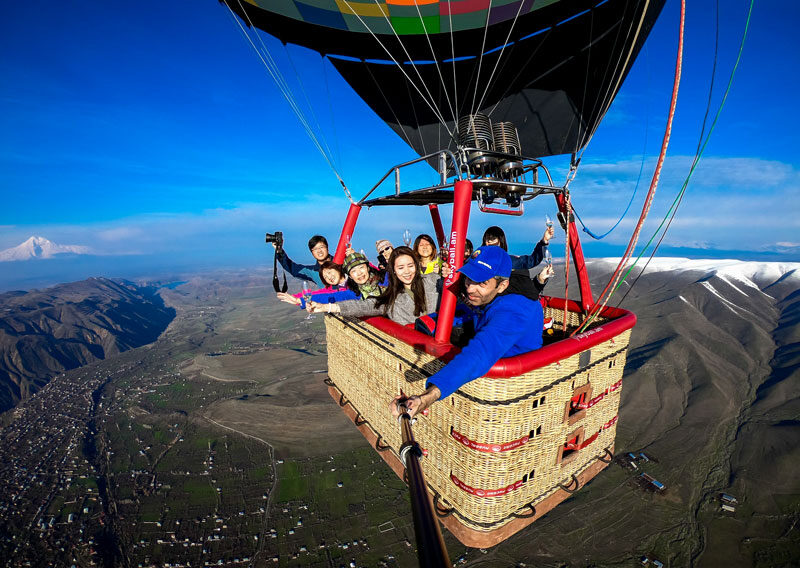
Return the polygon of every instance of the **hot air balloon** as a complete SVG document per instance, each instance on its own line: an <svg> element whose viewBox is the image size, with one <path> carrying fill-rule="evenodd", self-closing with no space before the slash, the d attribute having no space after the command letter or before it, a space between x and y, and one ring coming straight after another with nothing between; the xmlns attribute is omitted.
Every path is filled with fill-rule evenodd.
<svg viewBox="0 0 800 568"><path fill-rule="evenodd" d="M325 55L352 88L420 157L394 167L358 201L352 199L335 257L340 263L363 207L415 205L429 208L439 244L447 247L451 268L461 267L472 201L486 214L522 215L527 201L546 194L555 198L580 290L580 301L542 296L545 313L555 332L538 351L499 360L485 376L470 382L418 419L414 435L424 451L425 480L439 519L459 540L471 547L490 547L535 521L588 482L612 461L626 349L636 316L625 310L598 304L593 297L569 198L569 180L557 185L541 158L561 154L572 155L572 170L579 166L577 157L599 126L664 5L664 0L248 0L222 0L245 23L288 43L304 46ZM418 394L427 380L460 350L449 341L459 277L455 270L445 283L435 338L379 317L355 319L326 315L329 365L327 383L332 396L393 470L402 478L401 433L385 406L397 393ZM424 161L440 172L439 184L420 188L403 188L398 171ZM442 204L453 204L453 223L446 233L437 208ZM394 191L381 196L376 189L394 174Z"/></svg>

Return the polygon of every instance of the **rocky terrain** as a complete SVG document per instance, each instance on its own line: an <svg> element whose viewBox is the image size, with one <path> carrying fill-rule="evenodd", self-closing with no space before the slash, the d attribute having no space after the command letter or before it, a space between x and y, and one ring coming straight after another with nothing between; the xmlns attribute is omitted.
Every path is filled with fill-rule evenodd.
<svg viewBox="0 0 800 568"><path fill-rule="evenodd" d="M401 486L330 399L324 384L325 346L322 317L307 321L303 312L274 300L269 274L242 272L187 277L188 282L159 293L178 315L154 343L55 377L44 392L19 405L9 430L29 437L37 451L51 452L52 444L41 444L41 416L52 412L47 404L36 404L43 395L74 397L80 410L89 376L102 383L95 393L98 443L111 451L112 463L90 459L86 476L109 488L108 502L127 509L118 516L78 516L71 525L59 480L54 481L46 516L38 510L40 498L24 488L33 466L57 458L33 455L18 468L15 503L6 507L16 540L7 540L8 547L35 560L45 537L53 555L71 533L104 534L110 517L122 548L108 547L107 558L123 553L133 566L138 562L203 565L205 561L264 566L413 565L413 538ZM464 566L520 567L638 566L644 556L671 566L787 567L800 565L800 482L795 470L800 462L800 264L662 259L652 262L640 278L637 267L611 302L637 313L623 383L616 442L617 460L584 488L528 528L489 550L467 549L445 532L450 558ZM218 522L230 528L225 547L190 548L174 543L171 527L188 516L206 520L181 529L190 542L219 536ZM590 266L595 292L605 285L613 263L596 259ZM37 306L34 292L22 312L83 301L64 293ZM662 494L644 491L635 480L644 470L667 487ZM626 452L645 452L651 459L636 470L622 465ZM721 509L720 493L733 494L738 501L732 513ZM207 479L214 478L226 498L214 505ZM557 297L564 293L563 279L557 277L544 292ZM85 564L96 558L92 542L83 542ZM109 304L98 304L92 317L104 322ZM64 463L84 463L77 445ZM51 419L53 435L63 435L61 419ZM233 539L244 532L254 535L250 545ZM3 308L25 296L3 295ZM237 465L216 467L223 456ZM183 494L167 487L195 487ZM569 296L578 294L572 275ZM380 532L387 522L396 529Z"/></svg>
<svg viewBox="0 0 800 568"><path fill-rule="evenodd" d="M84 365L154 341L174 318L175 310L166 306L154 287L139 287L130 282L99 278L91 278L84 281L64 284L43 290L0 294L0 413L32 395L58 373Z"/></svg>

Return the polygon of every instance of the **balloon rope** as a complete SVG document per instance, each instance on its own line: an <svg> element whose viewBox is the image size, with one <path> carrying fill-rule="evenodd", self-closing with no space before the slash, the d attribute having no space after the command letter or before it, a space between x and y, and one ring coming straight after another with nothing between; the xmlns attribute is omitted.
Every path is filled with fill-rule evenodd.
<svg viewBox="0 0 800 568"><path fill-rule="evenodd" d="M330 121L333 131L333 139L335 146L335 156L341 165L341 152L339 144L339 139L336 122L336 116L334 111L330 87L328 78L328 74L325 55L321 56L323 75L325 83L326 93L328 103L328 112L330 117Z"/></svg>
<svg viewBox="0 0 800 568"><path fill-rule="evenodd" d="M309 99L301 77L297 70L288 48L288 44L283 44L284 50L290 65L294 73L296 79L311 116L321 137L321 142L325 147L327 155L331 156L331 161L335 163L335 157L324 135L318 119L314 111L314 107L311 103ZM324 59L322 62L324 71Z"/></svg>
<svg viewBox="0 0 800 568"><path fill-rule="evenodd" d="M453 122L456 123L457 121L456 111L450 98L436 55L425 22L421 13L419 5L415 3L415 4L422 27L431 52L432 59L433 59L446 100L451 114L453 118Z"/></svg>
<svg viewBox="0 0 800 568"><path fill-rule="evenodd" d="M649 128L650 114L648 105L646 112L644 128L644 137L640 167L634 189L627 205L624 211L614 225L607 231L601 235L597 235L588 228L576 211L574 211L576 217L580 222L582 226L582 230L596 240L601 240L613 232L616 228L626 216L638 192L642 177L647 154L647 148ZM647 91L650 92L650 70L648 52L645 44L645 59L648 71L647 76Z"/></svg>
<svg viewBox="0 0 800 568"><path fill-rule="evenodd" d="M314 145L328 164L340 183L348 194L346 185L334 163L332 157L328 155L314 130L295 99L285 79L279 69L277 64L259 35L255 34L263 49L259 49L231 8L225 3L233 21L237 24L241 32L255 52L298 119ZM247 17L249 26L254 29L252 22L239 1L240 8Z"/></svg>
<svg viewBox="0 0 800 568"><path fill-rule="evenodd" d="M389 50L366 23L358 12L353 8L348 0L342 0L345 4L383 49L407 80L414 88L428 107L447 130L451 137L453 135L446 123L443 116L420 73L402 41L397 34L386 12L386 7L381 5L375 0L376 4L386 20L395 37L402 48L412 67L416 73L431 100L426 97Z"/></svg>
<svg viewBox="0 0 800 568"><path fill-rule="evenodd" d="M698 149L689 172L680 190L661 223L649 240L637 258L625 274L623 281L627 278L633 268L638 262L666 222L666 227L642 270L638 275L618 304L622 303L643 274L662 242L673 220L698 163L704 152L717 123L731 89L734 77L738 68L748 32L755 0L751 0L749 9L736 61L732 69L724 95L710 127L709 131L704 140L702 140L702 133L705 129L705 118L703 128L701 132L701 139L698 144L703 144ZM711 92L713 88L713 72L712 74L712 88L710 88L707 112L711 104ZM717 55L715 46L715 69Z"/></svg>
<svg viewBox="0 0 800 568"><path fill-rule="evenodd" d="M482 95L477 106L477 110L481 108L486 97L490 86L497 70L512 33L517 22L522 9L525 3L520 1L518 9L512 22L507 35L488 80L486 81L486 85ZM476 81L476 93L478 83Z"/></svg>
<svg viewBox="0 0 800 568"><path fill-rule="evenodd" d="M653 201L669 143L676 105L681 76L684 35L685 11L685 0L681 0L680 21L678 39L678 46L672 94L666 127L658 160L639 220L626 250L608 284L597 298L603 298L602 303L598 301L590 313L572 335L584 330L606 306L621 275L621 271L631 256L646 218ZM607 293L612 289L611 293Z"/></svg>
<svg viewBox="0 0 800 568"><path fill-rule="evenodd" d="M470 109L470 130L473 130L473 117L476 111L475 105L475 101L478 89L478 84L480 83L480 79L482 64L489 24L489 19L491 12L491 0L489 2L489 7L486 11L486 17L484 26L484 30L478 65L475 86L473 93L472 101Z"/></svg>
<svg viewBox="0 0 800 568"><path fill-rule="evenodd" d="M567 321L568 307L567 303L569 298L569 278L570 268L569 264L570 254L570 225L571 203L571 199L569 191L566 192L565 207L566 230L565 233L565 287L564 298L565 300L563 314L563 333L566 338L568 332L567 327Z"/></svg>
<svg viewBox="0 0 800 568"><path fill-rule="evenodd" d="M452 15L452 10L448 8L449 30L451 49L451 55L453 75L453 92L456 113L460 113L460 108L458 102L458 96L459 94L457 80L456 63L453 28Z"/></svg>
<svg viewBox="0 0 800 568"><path fill-rule="evenodd" d="M519 78L530 63L536 56L541 48L547 44L547 38L553 32L553 27L550 27L545 30L541 30L535 33L544 33L545 37L536 48L531 51L527 59L519 68L520 69L517 73L507 84L502 94L492 108L487 114L491 116L494 112L499 104L507 97L511 90L511 85L515 84ZM538 77L533 78L530 82L530 84L534 84L538 79L548 74L552 69L540 73Z"/></svg>
<svg viewBox="0 0 800 568"><path fill-rule="evenodd" d="M608 110L619 87L625 73L625 71L636 47L636 43L640 34L647 11L649 7L650 0L646 0L642 8L641 17L640 17L628 51L625 55L623 64L621 66L622 58L617 59L612 75L612 79L609 83L605 93L601 99L601 103L599 107L593 106L592 111L599 109L598 116L603 117ZM578 148L581 148L578 160L583 156L583 153L591 141L601 121L597 120L583 143L578 142ZM627 33L629 38L633 25L632 21Z"/></svg>
<svg viewBox="0 0 800 568"><path fill-rule="evenodd" d="M384 101L386 108L388 108L394 118L395 122L400 128L403 137L409 146L413 148L413 145L402 121L397 116L392 105L389 102L379 81L376 79L369 66L365 65L366 70ZM421 140L423 144L424 149L424 141ZM423 154L425 153L423 149Z"/></svg>

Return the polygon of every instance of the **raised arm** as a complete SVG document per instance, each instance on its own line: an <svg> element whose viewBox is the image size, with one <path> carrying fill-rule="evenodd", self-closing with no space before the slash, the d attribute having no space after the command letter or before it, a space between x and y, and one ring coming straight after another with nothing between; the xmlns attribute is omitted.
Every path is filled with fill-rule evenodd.
<svg viewBox="0 0 800 568"><path fill-rule="evenodd" d="M549 241L554 237L554 230L552 226L545 229L542 237L530 255L512 256L512 269L530 269L540 264L544 257L546 247L549 245Z"/></svg>
<svg viewBox="0 0 800 568"><path fill-rule="evenodd" d="M283 249L276 251L276 257L281 266L294 277L299 279L313 282L318 286L322 286L321 278L318 272L313 265L303 265L295 262L290 259Z"/></svg>

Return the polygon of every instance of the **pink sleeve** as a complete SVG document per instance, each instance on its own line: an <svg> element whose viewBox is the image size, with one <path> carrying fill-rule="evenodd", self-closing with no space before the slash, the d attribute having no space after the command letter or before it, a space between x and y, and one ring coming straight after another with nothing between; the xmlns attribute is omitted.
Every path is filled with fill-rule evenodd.
<svg viewBox="0 0 800 568"><path fill-rule="evenodd" d="M313 295L327 293L332 293L336 291L332 287L328 286L329 287L322 288L315 290L310 291L310 295ZM303 296L303 291L291 295L293 297L299 299Z"/></svg>

